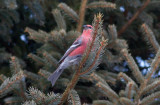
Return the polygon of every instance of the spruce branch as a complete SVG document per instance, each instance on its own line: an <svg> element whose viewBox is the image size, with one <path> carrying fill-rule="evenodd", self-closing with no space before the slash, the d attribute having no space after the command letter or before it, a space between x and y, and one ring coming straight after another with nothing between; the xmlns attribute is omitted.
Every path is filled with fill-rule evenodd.
<svg viewBox="0 0 160 105"><path fill-rule="evenodd" d="M98 72L105 75L103 76L110 76L116 79L117 78L117 74L116 73L108 72L104 70L102 71Z"/></svg>
<svg viewBox="0 0 160 105"><path fill-rule="evenodd" d="M75 90L71 90L71 91L68 98L68 102L72 104L70 105L81 105L80 99L79 96Z"/></svg>
<svg viewBox="0 0 160 105"><path fill-rule="evenodd" d="M99 82L95 85L99 88L97 89L101 89L99 90L108 97L113 103L117 103L119 99L119 96L108 86L100 82Z"/></svg>
<svg viewBox="0 0 160 105"><path fill-rule="evenodd" d="M49 34L41 30L38 30L38 33L37 31L32 29L28 27L26 27L24 31L24 32L28 32L30 36L29 37L29 38L34 40L35 41L39 43L44 43L47 41L43 39L45 39L49 36L51 36Z"/></svg>
<svg viewBox="0 0 160 105"><path fill-rule="evenodd" d="M142 93L142 95L144 95L150 92L150 93L157 89L159 86L160 88L160 80L155 80L154 82L150 84L145 87Z"/></svg>
<svg viewBox="0 0 160 105"><path fill-rule="evenodd" d="M51 73L45 70L40 69L38 73L38 74L47 79L51 74Z"/></svg>
<svg viewBox="0 0 160 105"><path fill-rule="evenodd" d="M19 71L18 73L14 75L10 78L8 78L1 84L0 89L0 97L4 96L6 94L16 88L18 88L18 86L20 85L16 84L20 82L23 77L24 79L25 73L24 75L23 71Z"/></svg>
<svg viewBox="0 0 160 105"><path fill-rule="evenodd" d="M111 83L112 85L116 85L116 78L114 78L111 76L106 76L108 77L104 77L107 83Z"/></svg>
<svg viewBox="0 0 160 105"><path fill-rule="evenodd" d="M153 32L149 27L148 25L144 23L144 24L141 25L141 31L143 32L144 38L148 43L152 45L154 50L156 51L154 52L158 52L159 47L160 47L157 41Z"/></svg>
<svg viewBox="0 0 160 105"><path fill-rule="evenodd" d="M44 93L37 89L32 87L30 87L28 93L29 91L28 96L30 97L38 104L44 105L48 105L52 104L57 105L58 104L61 97L59 94L49 93L46 95Z"/></svg>
<svg viewBox="0 0 160 105"><path fill-rule="evenodd" d="M0 56L1 60L0 58L0 63L4 62L9 60L11 56L11 54L4 51L0 51ZM1 50L1 49L0 48L0 50Z"/></svg>
<svg viewBox="0 0 160 105"><path fill-rule="evenodd" d="M21 67L21 65L19 63L18 57L17 59L14 55L13 57L12 55L10 63L10 67L12 71L13 74L15 74L22 70Z"/></svg>
<svg viewBox="0 0 160 105"><path fill-rule="evenodd" d="M47 81L47 79L51 73L48 72L48 71L40 69L40 71L38 73L39 75L36 74L31 72L28 72L24 73L28 75L26 76L31 79L32 80L34 80L32 81L36 83L38 82L40 84L36 84L43 90L48 89L46 87L50 86L49 85L49 81ZM33 83L33 84L34 84L35 83Z"/></svg>
<svg viewBox="0 0 160 105"><path fill-rule="evenodd" d="M151 64L151 70L147 73L146 78L147 83L151 78L151 77L155 71L156 71L159 66L160 60L160 47L156 55Z"/></svg>
<svg viewBox="0 0 160 105"><path fill-rule="evenodd" d="M21 98L23 98L23 100L26 100L27 99L25 94L26 88L26 84L24 80L20 81L19 85L20 89L19 93ZM18 90L19 90L19 89L18 88Z"/></svg>
<svg viewBox="0 0 160 105"><path fill-rule="evenodd" d="M52 9L52 13L54 17L59 29L63 29L66 30L66 24L64 19L61 13L58 9L54 9L53 11Z"/></svg>
<svg viewBox="0 0 160 105"><path fill-rule="evenodd" d="M28 57L35 61L36 63L40 65L44 65L45 63L43 59L34 54L30 53L29 55L28 53Z"/></svg>
<svg viewBox="0 0 160 105"><path fill-rule="evenodd" d="M147 84L146 78L143 82L142 84L141 82L141 84L138 91L136 96L135 99L135 103L138 105L139 105L141 96L142 96L142 93Z"/></svg>
<svg viewBox="0 0 160 105"><path fill-rule="evenodd" d="M125 92L125 90L120 90L119 95L121 97L126 97Z"/></svg>
<svg viewBox="0 0 160 105"><path fill-rule="evenodd" d="M67 99L68 95L70 92L75 86L79 79L79 73L80 72L76 71L71 80L67 87L62 96L61 101L59 105L63 105L63 104Z"/></svg>
<svg viewBox="0 0 160 105"><path fill-rule="evenodd" d="M64 34L66 33L65 30L64 31L63 29L59 31L55 30L51 31L49 36L47 36L46 41L47 42L53 46L55 48L57 48L55 49L61 52L63 51L64 47L66 47L63 41L64 37L63 35L67 36ZM62 32L63 31L65 32Z"/></svg>
<svg viewBox="0 0 160 105"><path fill-rule="evenodd" d="M29 90L28 96L29 96L38 104L47 104L45 103L45 99L46 97L44 93L43 93L39 90L32 87L30 87Z"/></svg>
<svg viewBox="0 0 160 105"><path fill-rule="evenodd" d="M95 83L100 82L101 82L106 85L108 85L104 79L96 73L94 72L93 72L89 75L89 79L88 77L86 78L93 82L97 82Z"/></svg>
<svg viewBox="0 0 160 105"><path fill-rule="evenodd" d="M61 3L57 6L63 11L64 11L64 13L70 17L71 17L71 19L77 22L79 21L79 17L76 12L72 9L66 4L65 3Z"/></svg>
<svg viewBox="0 0 160 105"><path fill-rule="evenodd" d="M6 104L13 104L11 105L20 103L24 100L23 99L22 97L7 97L9 98L5 98L4 101Z"/></svg>
<svg viewBox="0 0 160 105"><path fill-rule="evenodd" d="M109 36L112 38L109 38L109 42L114 42L117 38L117 30L115 25L110 25L108 26L108 30Z"/></svg>
<svg viewBox="0 0 160 105"><path fill-rule="evenodd" d="M158 67L160 62L160 49L159 49L154 59L151 64L151 69L147 74L145 78L145 79L140 86L140 88L135 100L136 103L139 104L139 100L142 95L143 91L145 88L147 84L151 78L151 77Z"/></svg>
<svg viewBox="0 0 160 105"><path fill-rule="evenodd" d="M134 81L128 76L124 73L120 72L117 77L117 78L119 81L122 77L126 83L126 84L130 86L131 85L132 87L133 85L136 92L138 89L138 85L134 82L136 81Z"/></svg>
<svg viewBox="0 0 160 105"><path fill-rule="evenodd" d="M120 5L123 5L129 7L136 8L140 7L142 3L140 2L142 1L136 0L126 0L120 1L122 0L116 0L115 2Z"/></svg>
<svg viewBox="0 0 160 105"><path fill-rule="evenodd" d="M119 102L123 104L121 105L135 105L130 99L123 97L122 96L119 100L121 101Z"/></svg>
<svg viewBox="0 0 160 105"><path fill-rule="evenodd" d="M46 102L49 104L47 105L58 105L60 103L61 95L62 94L56 94L52 92L50 93L49 93L45 96L47 96Z"/></svg>
<svg viewBox="0 0 160 105"><path fill-rule="evenodd" d="M66 88L68 84L70 81L69 79L65 78L60 78L62 79L57 80L56 84L58 84L54 87L60 87L62 89Z"/></svg>
<svg viewBox="0 0 160 105"><path fill-rule="evenodd" d="M57 67L57 65L58 61L53 57L52 58L52 54L51 56L48 52L44 52L43 54L45 61L48 65L52 65L53 67Z"/></svg>
<svg viewBox="0 0 160 105"><path fill-rule="evenodd" d="M32 101L26 101L21 105L37 105L35 101L31 100Z"/></svg>
<svg viewBox="0 0 160 105"><path fill-rule="evenodd" d="M132 73L136 79L138 81L136 82L143 83L144 79L144 78L139 69L138 66L131 55L131 54L128 53L127 49L123 49L122 48L121 53L124 57L128 63L129 67L132 71Z"/></svg>
<svg viewBox="0 0 160 105"><path fill-rule="evenodd" d="M125 32L125 31L132 23L140 14L147 6L150 2L152 0L146 0L144 4L143 3L142 7L137 10L137 11L129 21L123 26L122 27L118 32L118 36L119 36L123 33Z"/></svg>
<svg viewBox="0 0 160 105"><path fill-rule="evenodd" d="M132 92L134 89L134 85L135 87L134 82L128 82L127 87L126 85L125 93L127 98L130 99L132 98Z"/></svg>
<svg viewBox="0 0 160 105"><path fill-rule="evenodd" d="M111 45L110 47L111 43L108 42L107 48L106 50L105 48L105 51L102 62L103 63L108 67L110 67L114 64L116 63L116 64L120 63L124 60L122 56L119 55L121 54L115 55L114 56L111 52L111 51L108 50L109 47L110 49ZM112 47L112 48L113 48L114 47ZM106 73L105 72L105 74L106 74Z"/></svg>
<svg viewBox="0 0 160 105"><path fill-rule="evenodd" d="M13 9L13 10L17 8L18 6L17 1L15 0L5 0L4 2L7 8L9 9Z"/></svg>
<svg viewBox="0 0 160 105"><path fill-rule="evenodd" d="M62 37L63 39L65 35L66 37L66 30L62 29L60 29L59 32Z"/></svg>
<svg viewBox="0 0 160 105"><path fill-rule="evenodd" d="M159 105L160 104L160 100L158 99L156 99L150 103L146 104L149 105Z"/></svg>
<svg viewBox="0 0 160 105"><path fill-rule="evenodd" d="M112 46L111 47L117 51L117 52L122 50L123 49L128 49L128 45L126 41L122 39L118 39L114 41ZM110 43L110 45L111 45L111 44ZM120 54L121 54L121 53L120 52ZM123 58L124 58L124 57L123 56Z"/></svg>
<svg viewBox="0 0 160 105"><path fill-rule="evenodd" d="M68 45L71 45L72 44L75 39L76 41L76 37L77 39L79 35L80 37L81 33L80 32L71 30L71 31L68 32L64 39L66 40Z"/></svg>
<svg viewBox="0 0 160 105"><path fill-rule="evenodd" d="M160 96L160 92L158 91L159 92L152 93L152 94L148 96L143 98L140 103L139 105L147 105L155 101L155 99L159 98Z"/></svg>
<svg viewBox="0 0 160 105"><path fill-rule="evenodd" d="M122 72L121 71L118 75L117 79L120 80L122 77L126 82L126 83L130 82L134 82L131 78L124 73Z"/></svg>
<svg viewBox="0 0 160 105"><path fill-rule="evenodd" d="M102 50L102 48L103 50L106 45L105 42L107 41L105 40L101 42L101 45L97 52L94 60L91 66L86 70L80 73L79 75L83 75L87 73L94 67L96 62L99 57L100 54Z"/></svg>
<svg viewBox="0 0 160 105"><path fill-rule="evenodd" d="M96 8L107 8L107 10L111 10L116 9L116 4L110 2L100 1L94 1L96 2L92 2L86 6L88 7L86 8L91 8L89 9Z"/></svg>
<svg viewBox="0 0 160 105"><path fill-rule="evenodd" d="M151 14L146 12L148 11L144 11L139 15L139 19L147 24L147 25L152 26L153 26L154 20L154 18L150 15ZM148 7L149 9L149 6Z"/></svg>
<svg viewBox="0 0 160 105"><path fill-rule="evenodd" d="M77 31L81 32L82 27L85 17L86 7L88 0L82 0L81 2L81 6L79 12L79 20L77 25L79 25L77 27Z"/></svg>
<svg viewBox="0 0 160 105"><path fill-rule="evenodd" d="M93 103L93 105L114 105L112 102L104 100L94 100Z"/></svg>
<svg viewBox="0 0 160 105"><path fill-rule="evenodd" d="M6 80L7 78L5 75L1 74L0 77L0 79L2 82Z"/></svg>
<svg viewBox="0 0 160 105"><path fill-rule="evenodd" d="M108 72L104 70L102 71L100 71L98 72L100 76L102 76L107 83L111 83L113 85L117 84L116 83L117 78L117 74L116 73Z"/></svg>
<svg viewBox="0 0 160 105"><path fill-rule="evenodd" d="M43 26L44 25L45 17L44 10L42 6L40 1L36 1L26 2L25 0L25 5L28 6L34 15L33 17L36 21L36 24Z"/></svg>
<svg viewBox="0 0 160 105"><path fill-rule="evenodd" d="M34 81L38 81L40 77L41 76L39 76L36 74L25 70L23 71L27 78L28 78Z"/></svg>

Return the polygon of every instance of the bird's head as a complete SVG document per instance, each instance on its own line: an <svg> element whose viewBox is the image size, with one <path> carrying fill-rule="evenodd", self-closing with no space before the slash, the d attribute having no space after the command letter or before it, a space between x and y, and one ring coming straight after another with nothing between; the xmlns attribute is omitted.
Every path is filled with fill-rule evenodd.
<svg viewBox="0 0 160 105"><path fill-rule="evenodd" d="M83 25L83 30L93 30L93 27L90 25Z"/></svg>
<svg viewBox="0 0 160 105"><path fill-rule="evenodd" d="M93 28L92 25L83 25L83 33L86 34L91 34L93 32Z"/></svg>

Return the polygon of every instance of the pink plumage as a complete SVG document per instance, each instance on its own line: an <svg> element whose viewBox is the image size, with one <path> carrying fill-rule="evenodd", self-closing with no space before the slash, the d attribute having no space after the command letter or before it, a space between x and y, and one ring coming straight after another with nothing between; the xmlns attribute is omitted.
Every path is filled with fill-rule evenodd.
<svg viewBox="0 0 160 105"><path fill-rule="evenodd" d="M86 25L82 26L84 27L82 35L78 38L76 40L65 53L63 57L61 58L59 62L60 64L58 68L57 68L55 72L48 77L48 80L51 81L52 85L53 87L56 81L59 77L65 68L70 67L68 66L74 65L79 63L81 59L83 54L85 51L87 47L88 43L92 41L92 37L93 27L90 25Z"/></svg>

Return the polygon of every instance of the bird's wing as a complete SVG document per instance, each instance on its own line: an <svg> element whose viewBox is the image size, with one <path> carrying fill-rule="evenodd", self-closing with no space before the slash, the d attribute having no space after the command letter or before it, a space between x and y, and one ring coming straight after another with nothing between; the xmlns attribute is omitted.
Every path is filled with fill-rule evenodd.
<svg viewBox="0 0 160 105"><path fill-rule="evenodd" d="M62 58L60 59L58 63L60 64L70 53L82 44L82 37L79 37L70 47L66 52Z"/></svg>

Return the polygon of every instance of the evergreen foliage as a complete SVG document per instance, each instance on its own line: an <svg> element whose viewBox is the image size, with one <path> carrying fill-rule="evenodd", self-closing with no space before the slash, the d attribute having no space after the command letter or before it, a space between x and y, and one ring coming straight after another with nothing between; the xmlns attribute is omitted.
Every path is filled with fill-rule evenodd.
<svg viewBox="0 0 160 105"><path fill-rule="evenodd" d="M75 105L86 105L90 104L97 105L156 105L160 104L160 89L159 70L160 56L159 39L160 27L159 20L160 2L157 0L103 0L99 1L83 0L80 1L76 0L72 1L68 0L29 0L25 1L21 0L0 0L0 63L0 104L11 105L60 105L64 104ZM83 24L91 24L94 31L92 35L93 40L89 43L87 48L79 64L75 66L66 69L53 88L47 79L51 74L58 67L57 63L64 53L77 37L81 35ZM142 67L137 60L137 56L145 58L150 66Z"/></svg>

